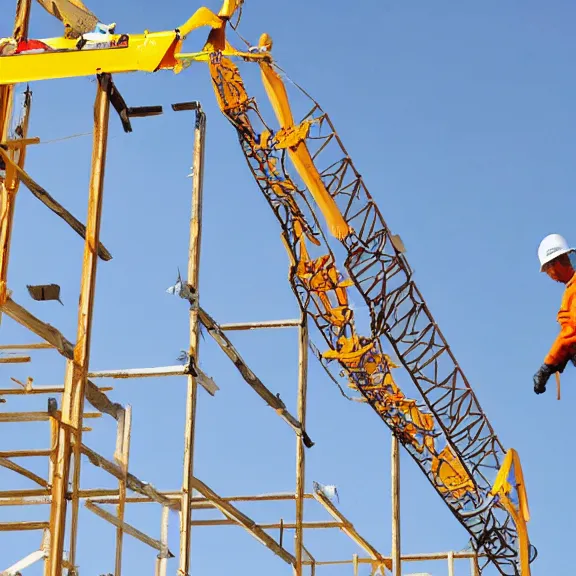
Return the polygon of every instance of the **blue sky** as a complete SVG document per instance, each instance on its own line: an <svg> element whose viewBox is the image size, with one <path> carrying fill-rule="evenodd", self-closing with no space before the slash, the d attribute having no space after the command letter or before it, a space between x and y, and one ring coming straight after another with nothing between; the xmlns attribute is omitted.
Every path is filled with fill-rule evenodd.
<svg viewBox="0 0 576 576"><path fill-rule="evenodd" d="M573 569L566 553L575 533L576 496L568 487L575 469L569 458L575 374L572 366L564 373L562 402L551 392L536 398L531 381L558 329L555 318L563 289L539 273L536 249L543 236L557 231L576 244L573 222L575 98L573 21L576 9L569 1L408 2L367 0L356 4L323 0L266 3L246 0L241 34L254 43L264 30L274 38L274 55L281 66L326 108L392 231L402 236L415 279L503 444L520 451L532 513L530 535L540 554L532 574L569 574ZM179 76L166 73L117 76L116 83L131 106L163 104L165 116L133 121L134 133L125 136L117 118L112 116L101 238L115 258L99 266L91 366L93 370L174 364L188 337L186 305L164 291L186 267L193 116L171 113L170 103L199 99L208 115L201 304L220 322L296 317L297 307L286 280L288 262L275 218L252 180L231 125L218 112L206 68L198 63ZM201 366L222 388L214 399L200 390L196 460L197 476L220 494L291 491L294 485L294 434L238 377L234 368L208 337L201 344ZM314 480L338 485L342 510L369 541L386 554L390 547L389 431L368 407L345 401L312 359L310 369L308 429L317 446L308 451L307 490ZM23 189L18 199L9 284L16 300L74 340L83 242ZM185 379L117 383L111 398L134 406L132 471L160 488L175 489L180 485ZM412 553L465 548L468 537L404 451L402 455L403 552ZM290 568L240 529L225 527L194 530L192 573L291 574ZM85 219L91 140L88 135L30 148L28 171L76 215ZM47 141L91 131L94 80L88 78L35 84L30 133ZM296 333L288 330L233 335L233 341L257 374L296 411ZM185 21L200 4L102 1L90 6L104 22L116 21L120 32L172 29ZM114 529L82 509L79 564L84 575L114 571ZM33 376L37 384L61 383L65 363L51 352L38 352L29 366L2 367L2 387L13 377ZM350 557L357 549L342 534L310 530L305 543L318 559ZM0 449L48 446L47 424L4 425ZM37 548L39 535L0 536L0 570ZM154 552L127 538L124 573L152 573ZM85 443L111 458L114 447L114 428L109 420L93 421ZM159 509L147 505L129 508L126 520L157 537L159 533ZM292 507L271 504L241 507L259 522L292 521ZM25 284L61 283L64 304L31 302ZM30 36L39 38L59 35L60 25L35 5ZM48 508L0 509L0 520L44 519ZM82 486L115 486L104 474L85 464ZM0 335L1 343L26 340L25 332L5 318ZM248 63L241 67L250 91L263 100L257 72ZM43 410L45 397L7 404L11 410ZM404 571L445 575L446 565L410 564ZM172 517L170 548L178 554L177 516ZM317 506L307 505L308 520L328 519ZM201 30L189 39L190 51L201 45L207 32ZM351 568L318 568L322 575L351 574ZM0 472L1 489L14 487L14 476ZM11 34L11 18L2 18L0 37ZM468 563L457 564L456 576L468 575ZM45 475L45 464L25 463Z"/></svg>

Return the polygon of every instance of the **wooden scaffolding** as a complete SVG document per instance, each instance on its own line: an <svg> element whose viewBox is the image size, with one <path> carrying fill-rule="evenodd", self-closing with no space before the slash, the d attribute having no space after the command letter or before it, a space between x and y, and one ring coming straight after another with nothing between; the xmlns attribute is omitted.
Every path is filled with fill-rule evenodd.
<svg viewBox="0 0 576 576"><path fill-rule="evenodd" d="M308 328L305 314L294 320L219 325L200 305L199 280L206 115L197 101L172 105L174 112L191 111L195 116L189 255L186 280L174 290L189 303L189 346L185 365L99 372L90 371L90 349L98 259L110 259L107 249L99 242L109 119L112 104L127 129L131 118L160 114L159 107L128 108L108 74L97 77L94 110L93 149L86 224L81 223L27 175L24 168L27 147L40 141L27 135L32 94L27 91L23 118L16 139L10 139L9 128L12 115L13 86L0 86L0 157L4 160L5 174L1 179L0 232L0 311L41 339L33 344L2 344L0 364L25 363L41 349L48 349L67 360L63 386L40 387L31 382L13 382L5 388L6 371L0 391L0 423L50 422L49 449L1 450L0 466L11 471L16 485L0 489L0 506L21 510L22 506L50 508L47 520L1 522L0 532L40 533L37 549L11 566L3 566L0 537L0 575L16 575L37 562L44 562L44 575L77 574L78 513L81 504L116 528L115 576L122 574L123 541L125 534L137 539L156 551L154 562L157 576L177 572L181 576L190 574L191 528L232 524L240 526L287 564L296 576L315 573L319 567L350 564L352 574L358 575L360 565L401 576L402 561L445 560L452 576L456 559L470 560L471 574L478 575L477 560L472 552L401 555L399 498L400 494L399 442L392 439L392 553L387 556L369 543L323 491L305 492L306 447L313 446L306 432L308 349ZM199 330L203 326L237 368L243 379L295 432L295 491L288 493L223 497L215 492L193 473L198 385L213 396L219 388L198 366ZM15 203L20 182L85 239L75 343L68 340L59 330L41 320L12 299L7 278ZM159 490L139 479L130 469L131 408L114 403L106 394L113 388L95 384L100 380L176 376L187 379L187 392L184 461L181 490L174 492ZM299 349L296 415L290 413L282 401L252 372L226 334L231 331L280 328L297 331ZM315 558L305 545L304 532L317 529L339 529L358 545L358 553L347 559L326 560ZM89 447L82 436L88 419L101 417L115 421L117 439L113 459L108 459ZM261 524L238 509L244 501L294 501L294 521ZM161 508L160 538L151 537L125 521L127 505L155 502ZM97 466L117 480L117 489L80 489L81 461L83 466ZM40 395L48 398L46 411L20 412L10 411L10 398ZM18 1L14 38L27 37L31 0ZM304 520L304 502L312 499L332 517L332 522ZM168 525L171 509L179 513L179 550L169 550ZM42 477L18 462L42 458L48 462L48 477ZM221 511L223 520L193 520L192 510L209 508ZM35 482L37 489L22 489L17 478ZM294 531L294 544L285 545L284 531ZM116 504L116 515L102 508L102 504ZM271 537L270 529L279 534L278 538Z"/></svg>

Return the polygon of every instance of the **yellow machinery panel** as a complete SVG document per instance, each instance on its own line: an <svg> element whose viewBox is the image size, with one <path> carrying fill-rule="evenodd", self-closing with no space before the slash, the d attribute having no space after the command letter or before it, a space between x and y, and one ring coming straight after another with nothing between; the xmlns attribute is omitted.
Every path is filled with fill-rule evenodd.
<svg viewBox="0 0 576 576"><path fill-rule="evenodd" d="M176 64L174 54L179 41L176 30L127 36L127 46L120 45L107 48L97 48L87 45L81 49L76 48L77 41L60 38L40 40L53 50L48 51L0 56L0 85L23 83L42 80L89 76L101 73L123 73L136 71L153 72L160 68L173 69ZM103 35L102 41L109 40L122 43L122 36L116 35L108 37Z"/></svg>

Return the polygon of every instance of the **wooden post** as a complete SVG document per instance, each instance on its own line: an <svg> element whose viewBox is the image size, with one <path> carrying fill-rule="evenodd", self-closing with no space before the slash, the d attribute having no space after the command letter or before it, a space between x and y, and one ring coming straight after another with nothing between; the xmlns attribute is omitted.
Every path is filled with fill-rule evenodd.
<svg viewBox="0 0 576 576"><path fill-rule="evenodd" d="M401 576L401 546L400 523L400 463L399 440L393 433L392 437L391 456L391 479L392 501L392 548L393 576Z"/></svg>
<svg viewBox="0 0 576 576"><path fill-rule="evenodd" d="M123 478L119 480L119 501L117 507L117 512L119 523L117 529L116 546L115 569L115 576L121 576L122 564L123 538L124 532L122 526L124 521L126 502L126 485L128 472L131 434L131 406L127 406L121 414L117 428L117 441L115 458L116 462L120 467L123 474Z"/></svg>
<svg viewBox="0 0 576 576"><path fill-rule="evenodd" d="M250 330L261 329L280 328L297 327L301 326L301 319L287 319L289 320L266 321L252 322L234 323L220 324L220 329L224 331L231 331Z"/></svg>
<svg viewBox="0 0 576 576"><path fill-rule="evenodd" d="M17 3L17 9L13 34L15 40L19 41L28 39L29 24L31 11L32 0L19 0Z"/></svg>
<svg viewBox="0 0 576 576"><path fill-rule="evenodd" d="M19 186L19 178L13 167L6 166L6 179L0 181L0 304L4 304L7 294L8 267L13 225L16 197ZM13 95L14 91L13 86L1 86L0 91L0 140L7 140L10 124ZM32 98L31 90L27 90L25 94L23 121L21 125L22 130L21 137L26 138L28 132L29 120ZM9 150L8 155L20 166L24 166L26 154L26 146L23 145L17 149Z"/></svg>
<svg viewBox="0 0 576 576"><path fill-rule="evenodd" d="M6 141L11 117L11 112L12 100L14 93L14 85L5 85L0 87L0 141ZM13 30L13 37L17 40L23 40L27 38L31 11L32 0L17 0L15 19Z"/></svg>
<svg viewBox="0 0 576 576"><path fill-rule="evenodd" d="M50 437L51 441L48 466L48 481L51 487L53 486L54 480L54 474L56 467L58 449L59 429L58 421L54 418L50 418ZM51 547L52 537L52 532L51 527L45 532L44 537L45 548L48 552L47 556L45 557L43 571L43 576L50 576L49 551Z"/></svg>
<svg viewBox="0 0 576 576"><path fill-rule="evenodd" d="M296 519L295 542L295 556L296 560L295 571L296 576L302 576L303 572L303 529L302 525L304 516L305 472L305 449L302 437L297 435L296 440ZM307 314L303 311L299 331L299 352L297 417L303 429L305 430L307 390L308 354L308 333Z"/></svg>
<svg viewBox="0 0 576 576"><path fill-rule="evenodd" d="M454 567L455 569L454 560L454 552L450 551L448 554L447 563L448 561L448 576L454 576Z"/></svg>
<svg viewBox="0 0 576 576"><path fill-rule="evenodd" d="M169 516L170 510L168 507L164 506L162 507L161 526L161 541L166 550L168 547ZM168 560L166 555L159 555L157 561L156 572L156 576L167 576L167 564Z"/></svg>
<svg viewBox="0 0 576 576"><path fill-rule="evenodd" d="M51 533L49 528L44 531L42 540L42 544L41 548L45 553L44 557L43 570L43 576L48 576L48 571L49 567L47 559L51 543Z"/></svg>
<svg viewBox="0 0 576 576"><path fill-rule="evenodd" d="M480 576L480 573L478 561L478 558L479 557L475 556L470 558L471 572L471 576Z"/></svg>
<svg viewBox="0 0 576 576"><path fill-rule="evenodd" d="M190 323L190 343L189 354L195 365L198 365L198 352L200 332L199 311L199 279L202 219L203 173L204 159L204 146L206 126L206 117L199 104L196 102L172 106L176 110L195 110L196 114L194 137L192 210L190 225L190 235L187 282L195 292L194 302L190 307L189 319ZM185 431L184 466L180 520L180 555L179 576L188 576L190 568L191 540L191 504L193 488L193 466L196 412L197 404L197 379L189 373L188 378Z"/></svg>
<svg viewBox="0 0 576 576"><path fill-rule="evenodd" d="M77 336L73 359L67 362L62 403L62 417L59 427L59 440L53 486L50 525L52 529L52 543L49 557L49 576L61 576L66 524L66 500L71 464L72 433L74 437L74 485L78 482L80 471L80 455L82 443L82 429L84 401L90 353L91 333L97 264L97 249L100 229L110 104L109 99L110 76L106 74L98 77L94 117L94 125L92 165L89 194L86 238L84 252L80 293ZM69 561L73 566L76 546L75 529L77 524L78 504L73 502L72 509L70 550Z"/></svg>
<svg viewBox="0 0 576 576"><path fill-rule="evenodd" d="M14 215L15 201L19 181L13 170L7 168L5 181L0 181L0 305L4 302L7 292L7 273ZM0 86L0 141L7 141L12 113L12 106L15 86L11 85ZM23 40L27 38L31 11L32 0L18 0L16 7L16 13L13 31L13 35L16 40ZM25 115L23 121L21 139L27 138L31 100L31 92L27 89L25 99ZM24 165L27 146L23 145L16 151L9 151L10 156L17 157L19 166ZM0 322L2 316L0 310Z"/></svg>

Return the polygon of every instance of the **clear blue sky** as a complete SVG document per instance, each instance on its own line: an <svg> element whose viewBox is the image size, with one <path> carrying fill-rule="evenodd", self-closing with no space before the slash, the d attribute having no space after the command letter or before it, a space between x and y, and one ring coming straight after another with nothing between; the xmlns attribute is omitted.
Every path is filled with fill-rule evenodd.
<svg viewBox="0 0 576 576"><path fill-rule="evenodd" d="M543 236L556 231L573 241L575 131L574 22L576 7L569 1L406 2L365 0L356 4L323 0L266 3L246 0L241 34L254 43L264 30L274 38L274 56L291 77L317 98L328 112L392 230L403 238L417 283L504 445L520 451L532 512L530 535L540 554L532 575L573 573L569 551L576 532L576 497L569 487L576 469L570 464L575 368L565 371L562 402L557 402L553 391L536 398L531 381L557 331L555 317L563 289L538 273L537 246ZM133 121L134 133L125 136L116 117L112 115L102 237L115 259L99 266L91 368L95 370L172 364L187 344L186 304L163 292L186 266L193 116L171 113L170 103L200 99L208 115L201 304L220 322L295 317L298 308L286 280L288 262L275 218L252 180L231 126L218 112L206 68L199 63L177 77L169 73L117 76L116 81L129 105L164 105L164 117ZM250 390L209 338L201 342L201 365L221 386L215 399L200 390L196 474L221 495L294 490L294 438L292 431ZM307 490L313 481L338 484L342 509L367 539L386 554L390 548L389 431L368 407L345 401L315 362L311 360L308 429L317 446L308 451ZM9 282L15 299L74 339L82 241L24 190L19 194ZM185 380L120 382L110 397L134 407L132 471L143 479L168 490L180 486ZM409 553L465 548L468 537L404 451L402 455L403 551ZM193 574L291 574L291 569L239 528L195 529ZM81 219L85 219L91 139L85 136L30 149L29 172ZM94 80L81 79L35 84L30 134L49 140L90 131ZM234 342L258 375L295 410L297 336L289 331L234 335ZM90 6L104 22L117 22L119 32L172 29L185 21L200 4L101 0ZM83 575L113 572L114 529L82 509L79 563ZM62 382L64 362L44 351L28 366L2 368L2 386L9 385L9 377L33 376L39 385ZM48 446L48 425L5 425L0 438L0 449ZM318 559L350 557L356 549L342 534L312 530L305 542ZM0 535L0 570L37 548L40 537L32 533L16 536ZM152 573L154 553L127 537L125 573ZM93 421L85 443L111 458L115 432L109 420ZM129 508L127 521L158 537L159 509L149 505ZM64 304L31 302L25 284L61 283ZM260 505L241 508L260 522L292 521L291 506ZM31 37L58 36L61 27L35 4ZM43 519L48 509L0 509L0 520ZM83 486L114 486L109 477L85 464ZM4 319L0 338L3 343L25 340L25 332ZM45 410L45 397L5 405L14 410ZM407 565L404 573L426 571L436 576L447 574L445 565ZM242 68L252 93L262 96L257 72L245 63ZM178 555L178 521L172 517L171 548ZM308 520L328 519L317 506L308 505ZM350 568L321 568L317 574L350 575ZM188 41L191 50L201 45L207 33L202 29ZM0 489L14 487L13 476L0 471ZM11 18L2 19L0 37L11 33ZM468 574L468 563L457 564L456 576ZM25 463L45 475L44 465Z"/></svg>

